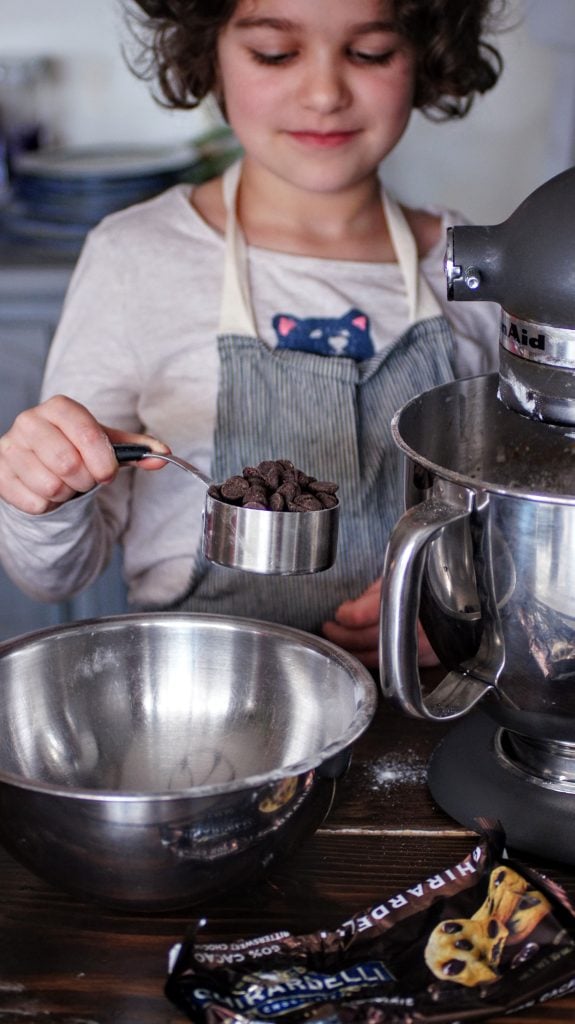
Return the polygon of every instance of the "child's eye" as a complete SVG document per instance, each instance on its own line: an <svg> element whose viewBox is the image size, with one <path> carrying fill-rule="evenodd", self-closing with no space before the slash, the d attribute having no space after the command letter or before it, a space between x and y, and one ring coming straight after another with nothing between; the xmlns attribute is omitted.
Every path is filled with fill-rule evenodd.
<svg viewBox="0 0 575 1024"><path fill-rule="evenodd" d="M295 54L291 52L273 53L264 53L252 49L251 54L254 60L258 63L270 66L286 64Z"/></svg>
<svg viewBox="0 0 575 1024"><path fill-rule="evenodd" d="M349 51L349 55L355 62L365 64L373 64L381 66L389 64L394 58L396 50L388 50L381 52L366 52L353 49Z"/></svg>

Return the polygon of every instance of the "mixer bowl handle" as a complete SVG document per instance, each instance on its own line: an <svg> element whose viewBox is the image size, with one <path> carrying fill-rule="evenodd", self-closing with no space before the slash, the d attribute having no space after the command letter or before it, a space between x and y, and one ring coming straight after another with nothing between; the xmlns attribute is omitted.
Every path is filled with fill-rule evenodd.
<svg viewBox="0 0 575 1024"><path fill-rule="evenodd" d="M382 584L379 650L381 684L383 693L411 717L445 722L461 717L474 707L492 689L501 667L500 660L501 653L497 637L491 637L478 653L481 660L473 667L492 681L485 681L477 676L456 671L449 672L432 693L424 697L419 673L417 632L426 546L445 526L469 517L469 509L454 506L434 497L410 508L399 520L391 534L386 553Z"/></svg>

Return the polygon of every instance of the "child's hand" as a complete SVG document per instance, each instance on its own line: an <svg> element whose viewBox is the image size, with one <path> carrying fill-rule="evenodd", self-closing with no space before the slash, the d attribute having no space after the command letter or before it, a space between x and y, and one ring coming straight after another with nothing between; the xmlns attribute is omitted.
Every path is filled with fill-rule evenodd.
<svg viewBox="0 0 575 1024"><path fill-rule="evenodd" d="M347 601L340 605L335 614L335 621L324 623L322 630L325 637L353 654L368 668L377 668L379 661L378 655L379 633L381 580L377 580L364 591L357 599ZM430 667L438 664L438 660L420 624L418 632L419 664L423 667Z"/></svg>
<svg viewBox="0 0 575 1024"><path fill-rule="evenodd" d="M0 497L22 511L36 515L50 511L79 493L85 493L97 485L108 482L114 478L119 468L111 443L143 443L158 451L170 451L165 445L146 436L107 428L98 423L87 409L73 400L62 396L56 396L37 406L19 414L9 431L0 438ZM146 458L139 465L146 469L156 469L165 464Z"/></svg>

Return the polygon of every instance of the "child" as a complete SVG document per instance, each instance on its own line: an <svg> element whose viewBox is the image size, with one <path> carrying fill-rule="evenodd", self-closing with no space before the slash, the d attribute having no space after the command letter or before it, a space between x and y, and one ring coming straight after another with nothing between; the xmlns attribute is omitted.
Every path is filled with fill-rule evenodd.
<svg viewBox="0 0 575 1024"><path fill-rule="evenodd" d="M270 619L324 634L372 666L377 663L379 580L387 537L402 508L402 457L389 436L391 415L412 396L447 380L496 368L497 311L483 304L447 304L442 264L446 226L461 219L452 214L402 208L381 189L377 169L402 137L414 106L444 117L465 114L474 96L494 86L501 67L500 55L482 40L491 0L252 0L137 0L145 13L153 66L166 103L189 108L212 91L243 148L244 158L222 177L196 187L181 186L106 219L89 237L76 270L47 365L42 404L20 415L0 443L1 544L5 568L22 588L37 599L58 600L88 585L105 566L115 541L121 540L130 601L137 609L172 608ZM262 459L286 458L320 479L338 480L342 509L338 557L333 568L314 577L250 577L210 564L198 553L205 488L173 467L159 477L151 471L165 464L153 459L119 471L110 442L135 441L187 458L219 481ZM422 637L421 661L432 657Z"/></svg>

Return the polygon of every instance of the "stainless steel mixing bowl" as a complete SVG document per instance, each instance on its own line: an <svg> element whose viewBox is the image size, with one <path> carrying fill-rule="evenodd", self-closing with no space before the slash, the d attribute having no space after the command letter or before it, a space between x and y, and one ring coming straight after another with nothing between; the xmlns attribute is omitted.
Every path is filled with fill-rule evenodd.
<svg viewBox="0 0 575 1024"><path fill-rule="evenodd" d="M375 711L376 691L371 675L357 660L325 640L280 625L220 616L163 612L91 620L25 635L0 646L0 841L27 867L56 886L124 909L159 910L198 902L255 876L323 820L331 802L335 777L346 765L352 743L367 727Z"/></svg>

